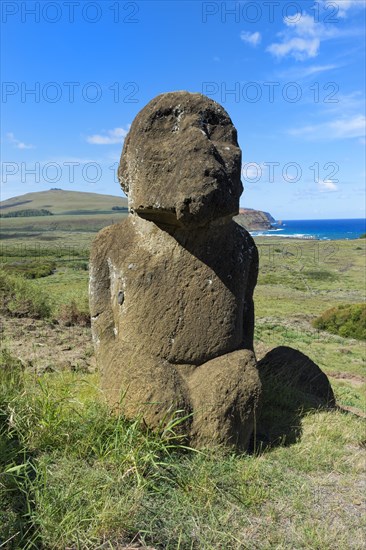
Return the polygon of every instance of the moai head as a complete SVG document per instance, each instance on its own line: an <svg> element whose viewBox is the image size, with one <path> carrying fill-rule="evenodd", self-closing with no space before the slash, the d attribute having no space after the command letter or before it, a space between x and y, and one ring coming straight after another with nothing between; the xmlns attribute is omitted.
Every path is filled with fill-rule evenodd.
<svg viewBox="0 0 366 550"><path fill-rule="evenodd" d="M228 114L218 103L198 93L189 93L184 91L163 94L156 97L141 110L134 120L124 144L119 167L119 180L122 188L128 196L130 210L143 218L162 224L181 227L187 229L205 225L218 218L230 217L238 213L240 196L243 189L240 178L241 168L241 152L237 140L237 132Z"/></svg>

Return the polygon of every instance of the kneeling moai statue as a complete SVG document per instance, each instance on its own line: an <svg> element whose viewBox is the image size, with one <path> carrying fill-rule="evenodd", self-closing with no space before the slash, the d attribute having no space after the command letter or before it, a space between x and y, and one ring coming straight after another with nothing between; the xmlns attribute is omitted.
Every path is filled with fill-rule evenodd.
<svg viewBox="0 0 366 550"><path fill-rule="evenodd" d="M133 122L124 144L119 169L119 181L128 198L129 214L122 222L103 229L93 243L90 266L90 300L93 339L103 388L111 405L117 405L128 418L140 417L151 429L159 428L177 413L189 416L183 427L192 446L228 445L245 450L252 434L261 387L253 351L254 310L253 295L258 269L257 249L250 235L231 218L238 213L241 192L241 151L238 145L236 130L229 116L219 104L199 93L175 92L159 95L140 111Z"/></svg>

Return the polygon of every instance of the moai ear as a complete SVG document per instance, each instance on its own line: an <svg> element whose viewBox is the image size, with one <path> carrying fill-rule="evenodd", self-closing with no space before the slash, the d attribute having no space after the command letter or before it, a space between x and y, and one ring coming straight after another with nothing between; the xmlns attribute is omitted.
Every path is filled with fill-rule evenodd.
<svg viewBox="0 0 366 550"><path fill-rule="evenodd" d="M130 163L127 162L128 156L129 142L130 140L129 133L125 139L120 159L120 162L117 170L117 174L120 185L124 193L125 193L127 197L130 189L130 178L129 169Z"/></svg>

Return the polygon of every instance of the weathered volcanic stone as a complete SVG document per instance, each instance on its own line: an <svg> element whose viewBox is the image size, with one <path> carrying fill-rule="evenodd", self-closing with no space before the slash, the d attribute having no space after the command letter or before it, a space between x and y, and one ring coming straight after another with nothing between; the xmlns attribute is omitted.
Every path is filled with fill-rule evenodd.
<svg viewBox="0 0 366 550"><path fill-rule="evenodd" d="M307 356L298 350L285 346L281 346L270 350L258 363L258 368L263 385L268 386L270 391L271 385L275 381L275 386L290 389L294 392L294 399L298 406L304 406L310 403L314 406L323 407L335 407L335 398L328 378L322 370Z"/></svg>
<svg viewBox="0 0 366 550"><path fill-rule="evenodd" d="M185 427L193 444L198 446L220 443L244 448L252 431L254 414L260 394L260 383L253 351L254 310L253 293L257 278L258 256L254 242L246 230L231 220L239 209L241 154L236 139L236 131L227 113L215 102L199 94L179 92L164 94L151 101L137 116L125 141L119 172L121 184L129 198L130 215L123 222L106 228L98 234L91 252L90 297L93 336L103 387L112 405L121 402L124 413L131 418L141 413L147 425L155 429L177 409L193 416Z"/></svg>
<svg viewBox="0 0 366 550"><path fill-rule="evenodd" d="M128 196L130 209L145 218L160 222L171 223L182 226L202 226L215 219L238 214L239 198L243 190L240 177L241 167L241 152L237 140L237 132L229 116L219 104L200 94L191 94L184 91L159 95L154 99L136 116L124 144L119 169L119 177L122 188Z"/></svg>
<svg viewBox="0 0 366 550"><path fill-rule="evenodd" d="M209 446L213 443L221 445L231 445L239 449L246 449L248 445L255 421L255 415L260 394L255 356L250 350L239 350L212 360L195 369L189 380L190 395L194 413L191 431L192 442L198 447Z"/></svg>

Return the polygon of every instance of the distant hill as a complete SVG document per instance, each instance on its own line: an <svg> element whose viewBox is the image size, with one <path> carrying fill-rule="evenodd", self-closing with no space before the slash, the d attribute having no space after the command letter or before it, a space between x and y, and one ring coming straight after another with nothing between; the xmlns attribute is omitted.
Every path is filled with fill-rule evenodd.
<svg viewBox="0 0 366 550"><path fill-rule="evenodd" d="M234 218L236 222L243 226L248 230L263 230L270 229L276 221L269 213L262 211L246 208L240 208L239 215Z"/></svg>
<svg viewBox="0 0 366 550"><path fill-rule="evenodd" d="M4 218L18 218L9 220L9 229L24 228L31 230L81 230L86 229L98 231L102 227L121 220L121 216L126 215L128 210L128 203L126 198L118 196L58 189L49 189L51 190L29 193L0 202L0 215L3 221L3 229L7 229ZM275 221L269 213L247 208L241 208L239 215L234 218L239 224L250 230L260 230L269 229ZM42 211L47 210L51 215L31 218L34 210ZM21 220L19 216L27 218L27 220Z"/></svg>
<svg viewBox="0 0 366 550"><path fill-rule="evenodd" d="M2 214L29 209L44 209L48 210L55 215L89 214L114 213L113 207L120 207L127 212L127 199L123 197L85 192L72 191L57 189L52 190L30 193L19 196L0 202L0 210Z"/></svg>

